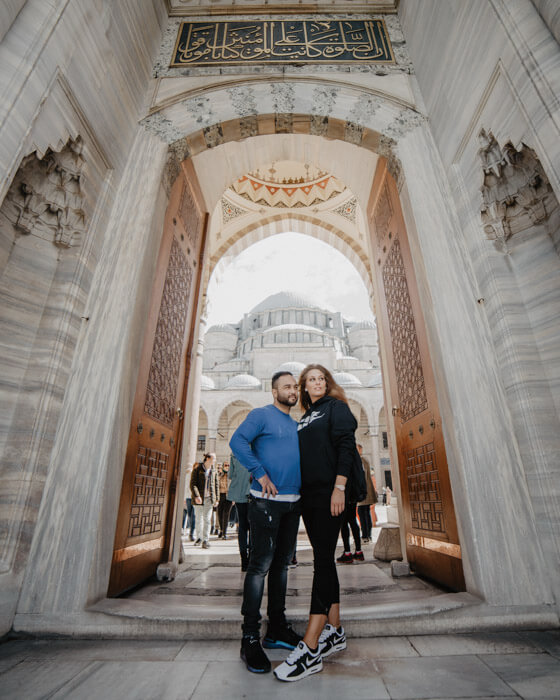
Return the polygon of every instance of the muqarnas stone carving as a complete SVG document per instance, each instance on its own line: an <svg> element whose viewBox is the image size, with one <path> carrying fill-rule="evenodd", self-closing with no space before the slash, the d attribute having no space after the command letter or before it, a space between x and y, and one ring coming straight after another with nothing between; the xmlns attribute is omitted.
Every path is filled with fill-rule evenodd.
<svg viewBox="0 0 560 700"><path fill-rule="evenodd" d="M498 248L507 249L507 243L514 235L545 223L558 206L558 202L541 164L534 151L525 145L517 151L510 141L501 148L491 131L487 132L483 129L479 133L480 148L478 153L482 163L484 178L481 189L483 204L481 210L481 215L484 231L488 239L497 242Z"/></svg>
<svg viewBox="0 0 560 700"><path fill-rule="evenodd" d="M33 153L24 159L7 194L4 212L19 233L26 235L34 235L43 239L49 239L58 246L67 247L78 245L85 230L86 224L82 186L82 171L84 164L82 140L79 136L76 140L70 140L60 152L48 151L41 160Z"/></svg>

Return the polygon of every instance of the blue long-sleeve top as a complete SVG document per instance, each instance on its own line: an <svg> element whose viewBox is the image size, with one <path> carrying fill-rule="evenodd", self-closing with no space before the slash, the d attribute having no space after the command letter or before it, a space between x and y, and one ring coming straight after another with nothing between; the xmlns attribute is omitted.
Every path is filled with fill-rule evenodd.
<svg viewBox="0 0 560 700"><path fill-rule="evenodd" d="M301 486L301 478L297 423L290 416L271 404L251 411L235 432L230 441L230 447L237 458L253 476L252 490L262 491L262 487L257 480L266 474L278 489L279 495L299 495Z"/></svg>

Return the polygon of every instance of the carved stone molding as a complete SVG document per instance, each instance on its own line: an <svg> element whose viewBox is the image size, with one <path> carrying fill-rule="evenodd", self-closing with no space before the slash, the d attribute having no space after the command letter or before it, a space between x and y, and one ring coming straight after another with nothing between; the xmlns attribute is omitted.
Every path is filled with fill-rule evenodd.
<svg viewBox="0 0 560 700"><path fill-rule="evenodd" d="M48 151L41 160L34 153L26 157L19 169L9 190L2 208L8 219L20 233L27 235L32 234L44 239L49 238L58 246L67 247L78 245L86 226L86 216L84 210L84 196L82 190L82 171L84 164L82 140L79 136L76 140L70 140L60 152Z"/></svg>
<svg viewBox="0 0 560 700"><path fill-rule="evenodd" d="M557 200L539 160L533 150L524 145L517 151L510 141L501 148L491 131L482 129L478 136L481 147L478 152L482 164L483 174L481 217L484 231L488 239L496 242L503 249L507 249L507 242L516 234L546 222L558 204Z"/></svg>

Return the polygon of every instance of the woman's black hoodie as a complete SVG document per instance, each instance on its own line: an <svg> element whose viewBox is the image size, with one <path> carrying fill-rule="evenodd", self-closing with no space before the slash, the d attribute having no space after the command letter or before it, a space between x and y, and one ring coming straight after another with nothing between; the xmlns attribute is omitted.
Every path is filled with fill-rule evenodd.
<svg viewBox="0 0 560 700"><path fill-rule="evenodd" d="M302 479L301 493L303 507L329 507L332 493L337 475L349 477L356 450L355 433L357 422L346 403L327 394L313 404L302 417L298 425L298 432Z"/></svg>

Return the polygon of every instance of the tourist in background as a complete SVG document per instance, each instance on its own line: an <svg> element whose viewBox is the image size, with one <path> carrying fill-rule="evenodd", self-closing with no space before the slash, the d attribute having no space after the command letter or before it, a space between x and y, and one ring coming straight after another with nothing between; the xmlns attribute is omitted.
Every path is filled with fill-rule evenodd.
<svg viewBox="0 0 560 700"><path fill-rule="evenodd" d="M216 455L213 453L208 453L204 455L203 462L198 464L193 467L190 484L191 492L191 497L194 504L195 514L195 528L196 536L195 545L201 545L205 549L209 547L209 538L213 508L218 503L217 482L215 477L214 466Z"/></svg>
<svg viewBox="0 0 560 700"><path fill-rule="evenodd" d="M374 507L377 502L378 496L368 460L362 454L363 450L362 445L358 444L357 448L361 458L364 469L367 491L366 499L358 503L358 512L362 533L362 542L367 543L371 542L371 538L372 530L375 525L376 519Z"/></svg>
<svg viewBox="0 0 560 700"><path fill-rule="evenodd" d="M227 531L230 512L232 503L228 498L228 482L229 462L225 462L218 468L218 483L219 499L217 509L218 528L219 528L218 538L227 539Z"/></svg>
<svg viewBox="0 0 560 700"><path fill-rule="evenodd" d="M232 453L230 460L228 499L235 504L237 510L238 522L238 543L241 562L241 571L247 571L250 544L249 535L248 504L248 498L251 480L249 472Z"/></svg>

